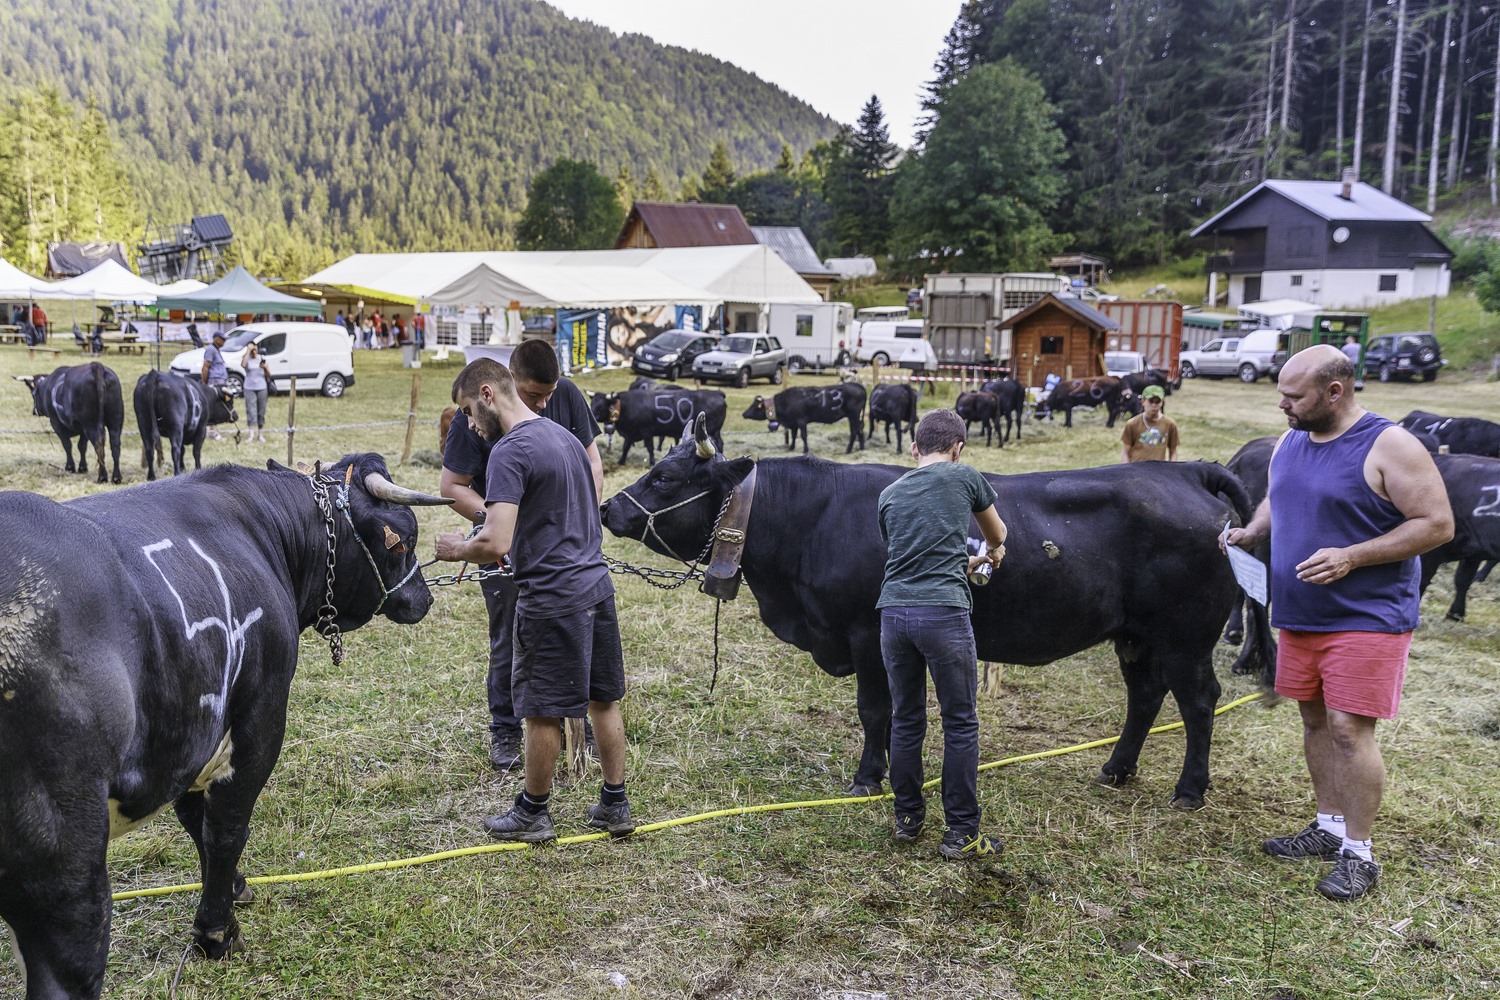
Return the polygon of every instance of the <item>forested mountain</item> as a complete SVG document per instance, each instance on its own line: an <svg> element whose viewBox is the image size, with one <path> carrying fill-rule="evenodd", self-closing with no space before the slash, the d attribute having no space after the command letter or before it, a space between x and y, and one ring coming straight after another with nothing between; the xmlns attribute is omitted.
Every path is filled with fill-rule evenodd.
<svg viewBox="0 0 1500 1000"><path fill-rule="evenodd" d="M1184 249L1184 234L1235 196L1266 177L1337 179L1342 168L1356 165L1362 178L1420 207L1463 182L1483 180L1491 169L1500 131L1494 131L1500 6L1481 0L969 0L946 40L927 105L934 122L941 120L949 90L977 67L1009 61L1038 80L1065 140L1061 196L1045 215L1048 225L1072 247L1106 253L1123 263L1159 259ZM1495 202L1493 190L1481 192L1484 203Z"/></svg>
<svg viewBox="0 0 1500 1000"><path fill-rule="evenodd" d="M682 179L702 172L715 143L722 140L742 168L772 167L786 145L802 151L835 132L835 123L779 89L717 59L569 19L544 3L522 0L51 0L0 6L0 98L32 100L51 85L82 109L93 103L108 123L142 212L161 222L225 210L246 250L268 269L295 273L335 251L510 246L531 177L560 157L591 163L609 177L625 167L637 178L656 173L674 192Z"/></svg>

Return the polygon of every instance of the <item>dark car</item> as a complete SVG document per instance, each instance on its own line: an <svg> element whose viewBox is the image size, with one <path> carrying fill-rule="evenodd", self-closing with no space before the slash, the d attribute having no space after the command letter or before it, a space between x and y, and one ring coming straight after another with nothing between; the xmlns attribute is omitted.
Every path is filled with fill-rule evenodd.
<svg viewBox="0 0 1500 1000"><path fill-rule="evenodd" d="M1382 382L1389 382L1399 378L1410 379L1420 377L1422 381L1434 381L1439 369L1448 363L1442 358L1440 347L1435 337L1428 333L1409 332L1377 336L1369 338L1364 355L1364 374L1366 378L1375 377Z"/></svg>
<svg viewBox="0 0 1500 1000"><path fill-rule="evenodd" d="M683 372L692 370L694 361L698 356L714 349L718 343L717 335L697 331L683 330L670 330L659 334L636 349L631 367L636 373L651 376L661 376L675 382Z"/></svg>

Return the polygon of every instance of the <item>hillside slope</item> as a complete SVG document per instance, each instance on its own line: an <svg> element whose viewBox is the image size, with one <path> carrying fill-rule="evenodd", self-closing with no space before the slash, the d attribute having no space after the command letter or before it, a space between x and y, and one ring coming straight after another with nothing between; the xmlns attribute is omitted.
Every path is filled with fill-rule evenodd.
<svg viewBox="0 0 1500 1000"><path fill-rule="evenodd" d="M289 241L345 250L474 248L506 245L532 175L560 156L590 161L611 177L624 165L640 180L653 166L671 187L684 174L700 172L716 139L724 138L741 170L773 165L784 140L798 152L834 132L836 123L772 85L717 59L573 20L543 3L521 0L55 0L0 8L0 90L53 83L81 104L93 98L110 121L145 209L160 222L218 210L228 212L247 251Z"/></svg>

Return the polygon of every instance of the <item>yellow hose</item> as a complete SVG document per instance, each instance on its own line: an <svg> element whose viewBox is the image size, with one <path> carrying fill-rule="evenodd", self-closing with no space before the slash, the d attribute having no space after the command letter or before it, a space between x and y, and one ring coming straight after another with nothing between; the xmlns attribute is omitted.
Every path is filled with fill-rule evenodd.
<svg viewBox="0 0 1500 1000"><path fill-rule="evenodd" d="M455 858L528 849L534 845L518 843L495 843L404 858L349 866L319 871L246 878L250 886L304 882L419 866ZM726 808L638 826L634 834L649 833L725 817L874 802L892 798L892 792L868 796L851 796ZM981 771L1112 745L1120 738L1112 737L1064 747L1001 759L979 766ZM201 890L201 882L118 892L111 897L114 901L170 895ZM599 832L560 838L549 843L559 845L579 844L608 838L610 834ZM1214 710L1217 716L1262 697L1258 691ZM1149 729L1152 735L1183 728L1184 723L1179 721ZM939 786L940 778L924 783L924 789Z"/></svg>

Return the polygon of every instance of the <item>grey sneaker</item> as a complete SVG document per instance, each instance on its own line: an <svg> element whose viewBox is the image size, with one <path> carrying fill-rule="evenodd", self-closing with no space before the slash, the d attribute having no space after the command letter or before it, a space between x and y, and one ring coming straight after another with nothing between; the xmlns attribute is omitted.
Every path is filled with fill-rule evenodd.
<svg viewBox="0 0 1500 1000"><path fill-rule="evenodd" d="M1263 841L1263 851L1275 857L1290 860L1314 858L1331 862L1338 858L1342 847L1342 838L1320 828L1315 820L1306 828L1293 835L1271 838Z"/></svg>
<svg viewBox="0 0 1500 1000"><path fill-rule="evenodd" d="M591 804L587 811L587 825L597 830L607 830L613 837L624 837L634 832L636 825L632 819L628 801L610 805L597 801Z"/></svg>
<svg viewBox="0 0 1500 1000"><path fill-rule="evenodd" d="M942 857L952 860L960 860L976 858L993 858L1001 852L1002 847L999 840L982 834L959 834L949 831L944 837L939 847L939 852Z"/></svg>
<svg viewBox="0 0 1500 1000"><path fill-rule="evenodd" d="M1335 862L1332 872L1316 884L1317 891L1329 899L1344 901L1357 899L1375 887L1379 879L1380 867L1376 862L1364 860L1349 850L1344 850Z"/></svg>
<svg viewBox="0 0 1500 1000"><path fill-rule="evenodd" d="M493 839L529 843L536 843L556 840L557 834L548 810L533 814L522 809L518 804L502 815L485 817L482 825Z"/></svg>
<svg viewBox="0 0 1500 1000"><path fill-rule="evenodd" d="M897 815L893 837L897 842L908 843L918 840L924 828L924 818L916 815Z"/></svg>
<svg viewBox="0 0 1500 1000"><path fill-rule="evenodd" d="M518 765L522 758L522 742L520 733L509 729L491 730L490 736L489 759L493 768L498 771L505 772Z"/></svg>

